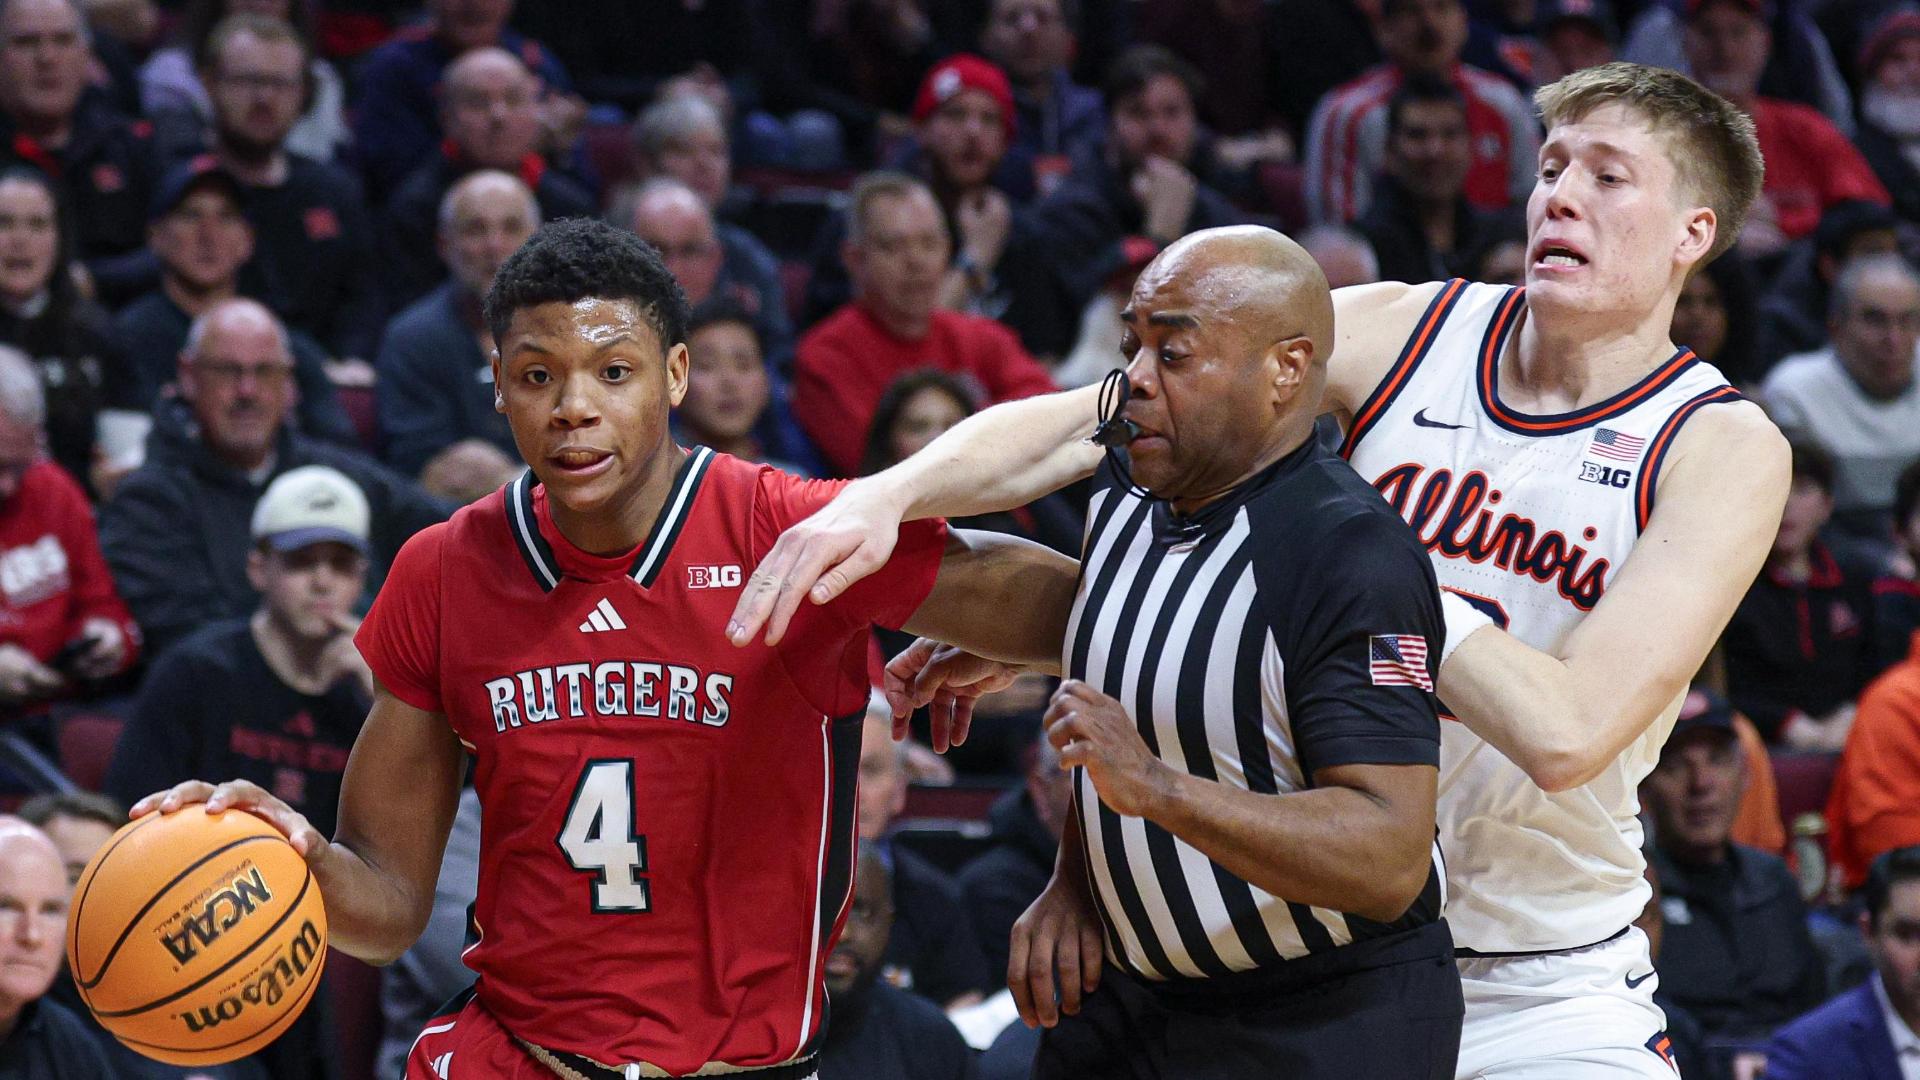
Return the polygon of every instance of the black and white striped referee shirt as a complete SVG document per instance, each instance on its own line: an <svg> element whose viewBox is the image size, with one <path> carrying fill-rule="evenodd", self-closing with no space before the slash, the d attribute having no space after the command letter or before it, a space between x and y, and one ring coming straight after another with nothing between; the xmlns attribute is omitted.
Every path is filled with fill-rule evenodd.
<svg viewBox="0 0 1920 1080"><path fill-rule="evenodd" d="M1193 775L1263 793L1287 793L1310 787L1315 770L1346 764L1437 764L1439 735L1432 681L1443 633L1435 576L1428 558L1405 523L1349 467L1311 440L1189 519L1128 489L1108 462L1096 476L1079 587L1066 637L1065 671L1124 704L1153 753ZM1394 924L1283 900L1250 885L1156 824L1117 814L1100 802L1084 770L1074 771L1074 802L1112 959L1148 979L1205 978L1258 969L1434 922L1441 914L1444 881L1437 842L1428 882L1414 905Z"/></svg>

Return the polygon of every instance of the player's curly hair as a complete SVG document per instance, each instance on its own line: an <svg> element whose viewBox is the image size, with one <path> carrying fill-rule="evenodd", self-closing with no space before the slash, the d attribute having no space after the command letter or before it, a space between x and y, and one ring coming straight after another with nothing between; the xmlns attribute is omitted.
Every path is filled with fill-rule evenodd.
<svg viewBox="0 0 1920 1080"><path fill-rule="evenodd" d="M630 300L638 304L664 350L686 341L689 306L686 296L655 248L630 232L591 218L570 218L546 224L502 264L485 298L485 318L497 345L503 338L515 312L545 303L573 303L586 298Z"/></svg>

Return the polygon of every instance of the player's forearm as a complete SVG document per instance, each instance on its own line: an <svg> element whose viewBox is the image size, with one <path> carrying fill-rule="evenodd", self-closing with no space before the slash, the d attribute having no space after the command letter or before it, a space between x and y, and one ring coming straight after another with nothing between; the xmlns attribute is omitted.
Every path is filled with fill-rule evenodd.
<svg viewBox="0 0 1920 1080"><path fill-rule="evenodd" d="M1353 787L1329 785L1286 794L1259 794L1169 769L1170 784L1148 817L1248 883L1285 900L1386 921L1397 920L1418 897L1430 873L1433 826L1432 779L1428 780L1425 812Z"/></svg>
<svg viewBox="0 0 1920 1080"><path fill-rule="evenodd" d="M331 945L370 964L383 965L396 961L419 937L432 913L432 881L424 890L366 860L355 850L356 842L342 834L329 845L325 856L311 866L326 906Z"/></svg>
<svg viewBox="0 0 1920 1080"><path fill-rule="evenodd" d="M1631 683L1603 676L1617 665L1560 659L1532 648L1498 628L1486 628L1470 636L1442 663L1437 691L1451 712L1469 729L1515 763L1543 790L1559 793L1589 782L1640 736L1684 688L1689 671L1659 678L1644 670Z"/></svg>
<svg viewBox="0 0 1920 1080"><path fill-rule="evenodd" d="M1097 386L1002 403L969 417L893 468L855 482L841 497L872 498L896 510L900 520L977 515L1018 508L1093 472L1103 452L1083 440L1095 428L1098 399Z"/></svg>

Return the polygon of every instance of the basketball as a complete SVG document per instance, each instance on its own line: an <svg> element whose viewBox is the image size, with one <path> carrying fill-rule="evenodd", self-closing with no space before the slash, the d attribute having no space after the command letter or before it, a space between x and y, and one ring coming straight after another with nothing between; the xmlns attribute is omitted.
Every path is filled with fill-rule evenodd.
<svg viewBox="0 0 1920 1080"><path fill-rule="evenodd" d="M75 887L66 940L68 964L81 997L101 1024L122 1042L147 1057L182 1066L225 1063L261 1049L288 1028L316 992L327 948L327 924L319 888L297 850L267 822L237 809L209 815L200 804L172 814L152 813L122 827L92 859Z"/></svg>

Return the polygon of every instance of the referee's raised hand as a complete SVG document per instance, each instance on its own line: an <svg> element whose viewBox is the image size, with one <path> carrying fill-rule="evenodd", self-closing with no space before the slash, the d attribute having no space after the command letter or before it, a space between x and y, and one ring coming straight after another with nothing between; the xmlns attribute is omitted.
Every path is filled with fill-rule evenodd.
<svg viewBox="0 0 1920 1080"><path fill-rule="evenodd" d="M1154 754L1139 734L1136 724L1119 701L1078 680L1065 680L1055 692L1043 721L1049 742L1059 751L1060 768L1084 767L1102 802L1118 814L1151 818L1154 806L1168 792L1176 776L1172 768Z"/></svg>

